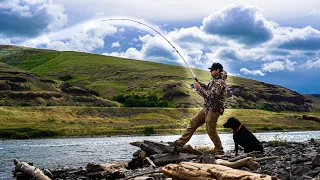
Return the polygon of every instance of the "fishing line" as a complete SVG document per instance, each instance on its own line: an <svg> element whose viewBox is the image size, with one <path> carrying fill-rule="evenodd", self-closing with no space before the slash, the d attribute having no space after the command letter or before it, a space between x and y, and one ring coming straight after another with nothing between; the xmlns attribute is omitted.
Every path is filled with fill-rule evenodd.
<svg viewBox="0 0 320 180"><path fill-rule="evenodd" d="M163 38L173 47L174 51L174 52L178 53L178 54L180 57L185 63L189 69L196 82L198 82L198 80L190 67L186 61L180 53L172 43L164 36L158 31L152 27L146 24L139 21L130 19L122 18L113 18L109 19L105 19L101 21L129 21L134 22L147 27L149 28L155 32Z"/></svg>

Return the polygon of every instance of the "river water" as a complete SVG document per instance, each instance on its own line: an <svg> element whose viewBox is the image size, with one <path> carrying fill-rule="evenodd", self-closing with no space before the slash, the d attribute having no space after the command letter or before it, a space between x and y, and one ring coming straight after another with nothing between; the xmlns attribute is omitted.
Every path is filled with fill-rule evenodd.
<svg viewBox="0 0 320 180"><path fill-rule="evenodd" d="M12 171L14 167L13 159L17 159L20 161L33 162L36 167L49 169L51 168L74 167L85 167L89 162L102 163L118 161L130 161L133 153L139 149L129 144L130 142L147 140L158 141L173 141L180 137L179 135L158 135L156 136L141 136L119 137L84 138L45 139L21 140L8 140L0 141L0 179L12 179ZM261 141L283 140L290 141L304 141L312 139L310 138L320 139L320 131L304 131L300 132L280 132L254 133L257 138ZM206 134L199 134L192 137L188 144L195 145L212 145L212 143ZM234 149L234 145L231 133L226 133L224 134L219 134L225 150L230 150Z"/></svg>

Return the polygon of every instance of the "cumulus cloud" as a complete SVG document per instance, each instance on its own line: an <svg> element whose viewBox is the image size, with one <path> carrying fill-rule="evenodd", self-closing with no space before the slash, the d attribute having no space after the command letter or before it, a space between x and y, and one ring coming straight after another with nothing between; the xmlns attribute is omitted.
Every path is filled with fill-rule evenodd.
<svg viewBox="0 0 320 180"><path fill-rule="evenodd" d="M48 40L50 42L48 42L44 45L46 48L58 50L72 50L90 52L98 48L100 48L104 46L104 38L108 35L109 35L113 34L117 32L117 28L110 26L101 25L101 24L93 22L84 25L82 31L74 34L71 38L64 40L56 40L52 41Z"/></svg>
<svg viewBox="0 0 320 180"><path fill-rule="evenodd" d="M276 61L273 62L268 64L263 64L262 70L265 72L272 72L281 71L285 69L284 64L284 62Z"/></svg>
<svg viewBox="0 0 320 180"><path fill-rule="evenodd" d="M316 69L320 68L320 59L319 59L315 61L309 60L307 61L305 65L302 66L308 69Z"/></svg>
<svg viewBox="0 0 320 180"><path fill-rule="evenodd" d="M132 59L143 60L143 54L142 56L141 52L134 48L129 48L125 51L127 52L115 52L107 53L103 53L103 55L107 55L112 56L120 57Z"/></svg>
<svg viewBox="0 0 320 180"><path fill-rule="evenodd" d="M116 47L120 47L120 45L118 41L117 42L113 42L111 46L112 48Z"/></svg>
<svg viewBox="0 0 320 180"><path fill-rule="evenodd" d="M68 20L67 16L64 11L64 7L60 4L54 3L50 0L2 0L0 4L0 25L0 33L8 37L13 37L17 36L26 37L33 37L38 35L44 32L55 30L60 28L66 24Z"/></svg>
<svg viewBox="0 0 320 180"><path fill-rule="evenodd" d="M207 33L220 35L229 38L237 40L239 42L249 45L259 44L267 41L273 38L274 22L268 21L262 16L262 12L259 8L251 6L246 6L242 3L238 2L240 3L235 3L224 9L218 12L213 13L209 16L203 19L201 29Z"/></svg>
<svg viewBox="0 0 320 180"><path fill-rule="evenodd" d="M122 33L126 31L125 30L124 28L120 28L118 31Z"/></svg>
<svg viewBox="0 0 320 180"><path fill-rule="evenodd" d="M250 70L246 68L242 68L241 67L240 72L247 75L258 75L263 76L267 73L277 72L286 70L290 71L294 71L295 69L294 65L295 67L296 62L293 62L287 59L288 60L282 61L274 61L270 63L268 63L262 64L262 65L261 69L255 70Z"/></svg>
<svg viewBox="0 0 320 180"><path fill-rule="evenodd" d="M279 27L276 32L276 36L273 43L277 45L278 47L282 49L295 50L320 50L320 31L319 31L309 26L306 27L302 29L295 28L285 27L282 27L284 28Z"/></svg>
<svg viewBox="0 0 320 180"><path fill-rule="evenodd" d="M264 76L265 74L259 70L250 70L246 68L242 68L241 67L240 72L246 75L257 75Z"/></svg>
<svg viewBox="0 0 320 180"><path fill-rule="evenodd" d="M173 49L164 39L159 36L150 36L149 34L142 37L139 37L139 39L143 44L142 43L141 53L143 54L143 58L146 60L149 60L159 62L170 62L175 63L174 61L178 59L177 55L176 54L173 50Z"/></svg>
<svg viewBox="0 0 320 180"><path fill-rule="evenodd" d="M0 36L0 44L11 44L11 40L10 39L2 38Z"/></svg>

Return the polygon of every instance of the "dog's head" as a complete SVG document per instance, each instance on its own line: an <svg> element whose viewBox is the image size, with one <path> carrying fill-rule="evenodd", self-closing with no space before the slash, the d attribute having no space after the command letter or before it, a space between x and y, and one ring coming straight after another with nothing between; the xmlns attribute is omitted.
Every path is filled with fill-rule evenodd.
<svg viewBox="0 0 320 180"><path fill-rule="evenodd" d="M232 117L228 119L226 123L223 124L223 127L228 128L233 128L231 129L236 130L241 124L239 120L234 117Z"/></svg>

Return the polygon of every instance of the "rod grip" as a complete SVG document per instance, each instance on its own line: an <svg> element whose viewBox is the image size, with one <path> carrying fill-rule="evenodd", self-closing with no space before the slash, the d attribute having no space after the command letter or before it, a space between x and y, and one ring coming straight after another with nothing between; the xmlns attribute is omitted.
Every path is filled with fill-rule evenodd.
<svg viewBox="0 0 320 180"><path fill-rule="evenodd" d="M195 76L194 78L196 82L199 82L197 78Z"/></svg>

